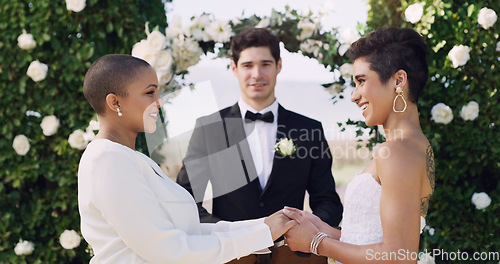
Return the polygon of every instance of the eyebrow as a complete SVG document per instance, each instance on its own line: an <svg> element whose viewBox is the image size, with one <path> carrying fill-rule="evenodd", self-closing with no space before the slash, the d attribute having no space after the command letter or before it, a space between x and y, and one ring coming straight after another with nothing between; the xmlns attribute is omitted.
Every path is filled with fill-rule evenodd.
<svg viewBox="0 0 500 264"><path fill-rule="evenodd" d="M244 61L240 63L241 65L245 64L256 63L274 63L274 60L262 60L260 61L256 61L258 62L252 61Z"/></svg>
<svg viewBox="0 0 500 264"><path fill-rule="evenodd" d="M360 75L356 75L354 78L357 80L359 80L359 78L366 77L366 75L364 74L358 74Z"/></svg>
<svg viewBox="0 0 500 264"><path fill-rule="evenodd" d="M149 89L147 88L153 87L157 88L159 87L155 84L151 84L147 85L144 89Z"/></svg>

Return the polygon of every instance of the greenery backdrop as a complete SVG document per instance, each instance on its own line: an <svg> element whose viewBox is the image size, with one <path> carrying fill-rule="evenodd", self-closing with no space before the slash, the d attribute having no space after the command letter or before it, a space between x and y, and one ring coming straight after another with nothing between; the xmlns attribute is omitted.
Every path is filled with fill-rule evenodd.
<svg viewBox="0 0 500 264"><path fill-rule="evenodd" d="M431 202L425 231L422 235L421 251L467 252L471 258L473 252L498 252L500 247L499 233L500 227L500 162L499 118L500 114L499 94L496 86L500 81L498 68L500 53L499 41L500 21L485 29L477 20L483 6L500 13L500 5L497 1L433 0L421 1L423 16L410 23L405 11L417 1L369 0L371 7L367 26L354 29L322 29L318 24L322 14L302 14L286 8L284 12L273 11L268 17L253 16L236 19L209 30L209 23L216 23L209 14L205 14L207 22L203 25L198 18L193 18L190 34L181 29L181 25L173 24L167 30L163 1L105 1L89 0L82 12L73 12L66 9L62 0L57 2L45 0L31 3L15 1L0 5L1 52L0 57L0 120L4 121L2 131L0 160L3 169L0 173L0 263L88 263L90 250L84 240L74 249L63 249L58 237L65 230L75 230L80 233L76 191L77 165L82 152L69 142L69 136L77 130L86 130L93 115L81 92L84 73L95 59L107 53L130 53L135 44L151 35L144 34L144 23L148 21L152 29L166 35L169 43L165 49L173 57L172 70L181 77L188 71L188 65L196 64L203 52L213 52L222 57L229 56L229 36L248 26L266 27L279 37L288 50L313 58L332 70L332 82L324 85L333 95L333 102L349 96L344 88L350 84L349 63L345 50L357 37L382 26L400 26L414 28L424 36L429 48L430 79L419 103L421 126L434 148L436 171L436 190ZM48 64L48 76L36 83L26 75L28 65L35 60ZM45 136L40 125L42 118L54 114L61 123L55 135ZM30 50L19 49L16 39L24 30L34 35L37 46ZM35 249L30 255L15 255L14 248L20 239L34 242ZM14 137L23 134L29 139L30 147L24 156L13 149ZM462 65L454 66L455 55L448 53L457 45L469 46L468 59L462 54ZM479 112L477 117L461 118L462 107L473 105L471 101L477 102ZM474 193L483 193L490 199L491 203L480 202L486 208L478 209L472 199ZM373 136L370 145L383 140L377 127L370 127L368 132ZM340 126L357 125L362 135L363 123L355 119ZM212 31L212 35L195 39L195 29L205 32ZM179 54L186 60L181 68ZM172 89L176 87L172 82L166 87ZM83 149L87 140L81 139Z"/></svg>
<svg viewBox="0 0 500 264"><path fill-rule="evenodd" d="M129 53L133 44L144 35L144 25L146 21L165 27L167 22L162 0L87 0L85 8L80 13L67 10L65 1L42 0L32 1L3 1L0 5L0 107L1 132L0 143L0 213L0 263L88 263L90 258L86 244L83 239L79 247L68 250L61 247L58 236L65 230L81 231L77 203L77 167L82 151L71 147L68 142L69 134L78 129L85 129L93 117L93 111L83 96L82 89L84 75L92 62L102 55L110 53ZM49 66L46 79L35 82L25 74L28 67L35 59ZM40 126L42 118L54 114L61 122L55 135L45 137ZM13 150L13 139L22 133L29 139L30 149L23 157ZM17 38L24 30L33 35L37 46L30 50L24 50L17 46ZM20 239L32 241L35 248L32 254L17 256L13 250ZM41 117L26 114L28 110L39 113Z"/></svg>

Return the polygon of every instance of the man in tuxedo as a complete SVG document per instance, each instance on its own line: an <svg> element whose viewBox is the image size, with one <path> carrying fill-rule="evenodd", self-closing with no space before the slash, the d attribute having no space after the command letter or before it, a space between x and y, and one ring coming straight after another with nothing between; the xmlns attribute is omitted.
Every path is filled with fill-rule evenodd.
<svg viewBox="0 0 500 264"><path fill-rule="evenodd" d="M198 119L189 144L187 154L183 161L183 166L176 181L191 193L198 204L201 222L233 221L258 218L270 215L286 206L303 209L306 190L309 194L309 202L313 213L332 226L337 227L341 219L343 209L338 195L335 190L335 184L331 171L332 160L330 151L320 122L287 110L278 104L274 94L276 78L282 67L280 55L279 40L265 29L252 28L244 30L232 39L231 46L232 54L231 69L238 80L242 95L236 104L213 114ZM308 254L302 254L291 252L282 240L270 248L270 252L260 252L231 262L248 264L281 263L327 263L326 258ZM212 215L202 206L202 202L209 181L212 187Z"/></svg>

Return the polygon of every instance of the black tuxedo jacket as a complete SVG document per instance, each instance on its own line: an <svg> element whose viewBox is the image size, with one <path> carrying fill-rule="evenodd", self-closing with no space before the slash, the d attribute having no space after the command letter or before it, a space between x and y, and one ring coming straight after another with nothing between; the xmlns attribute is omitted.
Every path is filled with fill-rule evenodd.
<svg viewBox="0 0 500 264"><path fill-rule="evenodd" d="M216 222L220 220L235 221L265 217L287 206L303 209L306 189L309 194L309 202L313 213L332 226L338 226L342 216L343 208L338 195L335 190L335 183L331 171L332 162L331 153L325 138L323 129L320 122L287 110L280 105L278 109L278 121L277 140L284 138L292 139L297 151L292 155L284 157L275 152L272 170L266 185L263 190L259 182L246 137L238 103L215 113L198 119L189 144L187 154L183 161L183 166L178 175L177 182L191 193L197 202L202 222ZM209 180L212 186L212 216L201 205Z"/></svg>

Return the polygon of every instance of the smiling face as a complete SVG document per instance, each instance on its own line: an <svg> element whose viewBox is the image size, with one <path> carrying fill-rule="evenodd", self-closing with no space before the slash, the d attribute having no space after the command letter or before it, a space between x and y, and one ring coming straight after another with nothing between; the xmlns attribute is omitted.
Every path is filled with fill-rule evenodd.
<svg viewBox="0 0 500 264"><path fill-rule="evenodd" d="M353 62L353 80L356 85L351 97L351 101L357 104L361 108L367 126L370 126L384 124L392 110L392 105L395 94L394 90L395 82L394 78L390 78L384 85L380 80L378 73L370 69L370 63L366 61L364 57L360 57Z"/></svg>
<svg viewBox="0 0 500 264"><path fill-rule="evenodd" d="M120 109L123 115L120 119L126 126L131 128L135 132L142 132L153 133L156 129L156 122L158 119L159 108L161 108L163 104L158 92L158 80L155 71L150 67L144 67L140 71L135 80L126 87L128 95L120 100Z"/></svg>
<svg viewBox="0 0 500 264"><path fill-rule="evenodd" d="M281 58L277 63L274 59L269 48L270 47L250 47L241 51L239 59L236 66L235 61L231 61L231 67L235 76L237 77L241 91L242 100L258 110L258 108L264 108L271 104L275 100L274 92L277 74L281 71Z"/></svg>

